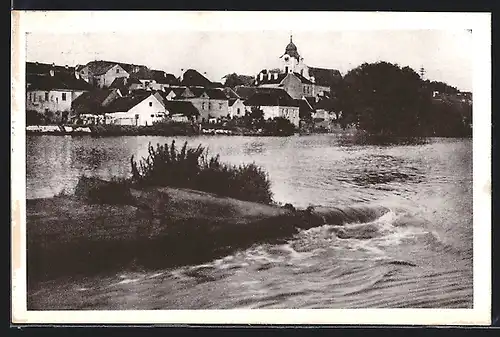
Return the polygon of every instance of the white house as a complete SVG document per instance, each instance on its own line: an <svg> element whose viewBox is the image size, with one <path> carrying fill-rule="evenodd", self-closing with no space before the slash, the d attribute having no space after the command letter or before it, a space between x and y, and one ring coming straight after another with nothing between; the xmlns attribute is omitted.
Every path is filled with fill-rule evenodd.
<svg viewBox="0 0 500 337"><path fill-rule="evenodd" d="M48 74L34 75L30 75L27 80L26 99L26 111L32 111L44 116L48 120L55 122L67 121L70 113L73 101L85 92L93 88L89 84L79 77L79 73L67 73L57 72L50 70Z"/></svg>
<svg viewBox="0 0 500 337"><path fill-rule="evenodd" d="M151 93L147 94L139 94L118 98L109 105L104 108L106 124L145 126L150 126L156 123L164 120L167 116L166 110L162 102L154 94Z"/></svg>
<svg viewBox="0 0 500 337"><path fill-rule="evenodd" d="M243 100L238 98L239 99L229 99L229 113L231 118L240 117L241 117L245 116L246 112L246 107L244 104Z"/></svg>

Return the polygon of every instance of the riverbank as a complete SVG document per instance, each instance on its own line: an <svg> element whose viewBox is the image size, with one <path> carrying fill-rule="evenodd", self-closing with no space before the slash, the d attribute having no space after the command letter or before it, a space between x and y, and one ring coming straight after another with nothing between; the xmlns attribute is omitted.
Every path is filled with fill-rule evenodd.
<svg viewBox="0 0 500 337"><path fill-rule="evenodd" d="M222 197L200 191L167 187L152 187L145 189L130 188L130 200L116 204L92 202L80 195L62 195L51 198L27 200L27 233L28 279L32 282L64 276L88 275L106 271L116 270L125 266L134 266L140 269L161 268L205 262L261 242L281 242L291 237L300 230L323 225L325 222L340 225L347 222L363 222L376 219L386 212L386 208L356 208L344 209L324 208L296 210L289 206L285 207L257 203Z"/></svg>

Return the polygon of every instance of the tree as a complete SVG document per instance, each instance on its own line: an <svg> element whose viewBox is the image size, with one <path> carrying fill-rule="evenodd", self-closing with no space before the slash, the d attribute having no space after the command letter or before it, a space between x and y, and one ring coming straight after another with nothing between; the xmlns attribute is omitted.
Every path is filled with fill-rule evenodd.
<svg viewBox="0 0 500 337"><path fill-rule="evenodd" d="M224 86L233 88L240 85L248 86L249 85L253 85L255 79L253 76L243 75L239 75L235 73L231 73L224 76L223 79L225 79Z"/></svg>
<svg viewBox="0 0 500 337"><path fill-rule="evenodd" d="M361 129L373 134L396 135L410 136L419 132L423 126L424 112L429 108L431 95L423 86L419 75L409 67L402 68L397 65L385 62L365 63L347 73L345 77L339 103L344 113L346 120L353 122Z"/></svg>

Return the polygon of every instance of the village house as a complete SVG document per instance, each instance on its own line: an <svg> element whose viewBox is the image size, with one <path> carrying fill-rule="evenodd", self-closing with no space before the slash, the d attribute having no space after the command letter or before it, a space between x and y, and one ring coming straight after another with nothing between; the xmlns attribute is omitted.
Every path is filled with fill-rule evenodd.
<svg viewBox="0 0 500 337"><path fill-rule="evenodd" d="M257 77L256 82L259 87L277 88L281 88L285 90L292 98L296 99L300 99L303 97L314 97L314 86L312 82L301 75L297 73L286 73L270 72L263 70Z"/></svg>
<svg viewBox="0 0 500 337"><path fill-rule="evenodd" d="M177 101L179 99L191 102L200 113L199 121L203 122L207 122L211 119L216 119L218 120L229 117L229 104L226 95L222 89L216 88L189 87L184 89L183 92L176 96Z"/></svg>
<svg viewBox="0 0 500 337"><path fill-rule="evenodd" d="M26 82L26 110L27 114L37 114L42 117L47 121L59 123L67 121L70 115L72 102L83 93L92 89L89 84L79 77L78 73L65 68L65 70L49 67L45 69L34 70L36 67L30 66L30 71L27 75ZM48 69L47 73L44 72Z"/></svg>
<svg viewBox="0 0 500 337"><path fill-rule="evenodd" d="M165 100L163 101L166 111L166 112L172 121L177 122L189 123L197 120L200 114L200 112L196 109L192 103L188 101L170 100Z"/></svg>
<svg viewBox="0 0 500 337"><path fill-rule="evenodd" d="M165 120L166 116L166 111L162 101L158 96L150 92L146 94L130 94L130 95L118 98L102 109L105 114L105 123L108 124L141 126L150 126L158 122Z"/></svg>
<svg viewBox="0 0 500 337"><path fill-rule="evenodd" d="M246 106L244 105L244 101L233 89L229 87L225 87L223 90L226 95L228 99L228 106L230 118L241 117L245 116L246 112Z"/></svg>
<svg viewBox="0 0 500 337"><path fill-rule="evenodd" d="M228 105L230 118L239 118L245 116L245 115L247 111L244 101L239 98L235 99L232 98L228 100Z"/></svg>
<svg viewBox="0 0 500 337"><path fill-rule="evenodd" d="M248 109L255 108L261 109L266 120L282 117L287 119L297 127L299 127L300 119L300 104L299 100L294 100L284 89L272 89L265 92L257 92L244 102Z"/></svg>
<svg viewBox="0 0 500 337"><path fill-rule="evenodd" d="M118 89L124 95L126 95L133 91L139 90L143 89L143 85L137 78L129 77L118 77L120 78L115 78L115 79L109 87L109 88Z"/></svg>
<svg viewBox="0 0 500 337"><path fill-rule="evenodd" d="M116 78L129 77L130 73L121 64L117 62L105 61L91 61L84 66L79 68L79 73L82 78L92 85L99 88L103 88L110 87Z"/></svg>
<svg viewBox="0 0 500 337"><path fill-rule="evenodd" d="M98 88L84 93L75 99L72 103L72 113L69 121L78 122L84 124L99 124L104 123L103 109L113 102L115 100L122 97L120 90L111 88L103 89Z"/></svg>

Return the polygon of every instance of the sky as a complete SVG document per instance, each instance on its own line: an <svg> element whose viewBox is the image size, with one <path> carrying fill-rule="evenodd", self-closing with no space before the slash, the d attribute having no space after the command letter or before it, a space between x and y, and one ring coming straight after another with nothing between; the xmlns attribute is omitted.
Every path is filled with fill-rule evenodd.
<svg viewBox="0 0 500 337"><path fill-rule="evenodd" d="M289 42L291 33L300 54L308 66L337 69L343 74L365 62L387 61L402 66L409 66L418 72L422 66L425 70L425 79L442 81L465 91L472 91L472 67L473 47L472 34L463 28L453 30L418 30L306 31L302 30L295 32L288 30L244 31L173 31L140 33L128 32L80 32L62 33L44 32L28 33L26 37L26 60L73 66L95 60L108 60L128 63L143 64L154 69L167 71L179 77L183 69L193 68L203 73L212 81L220 81L224 75L235 72L239 74L256 75L260 70L280 67L280 58Z"/></svg>

